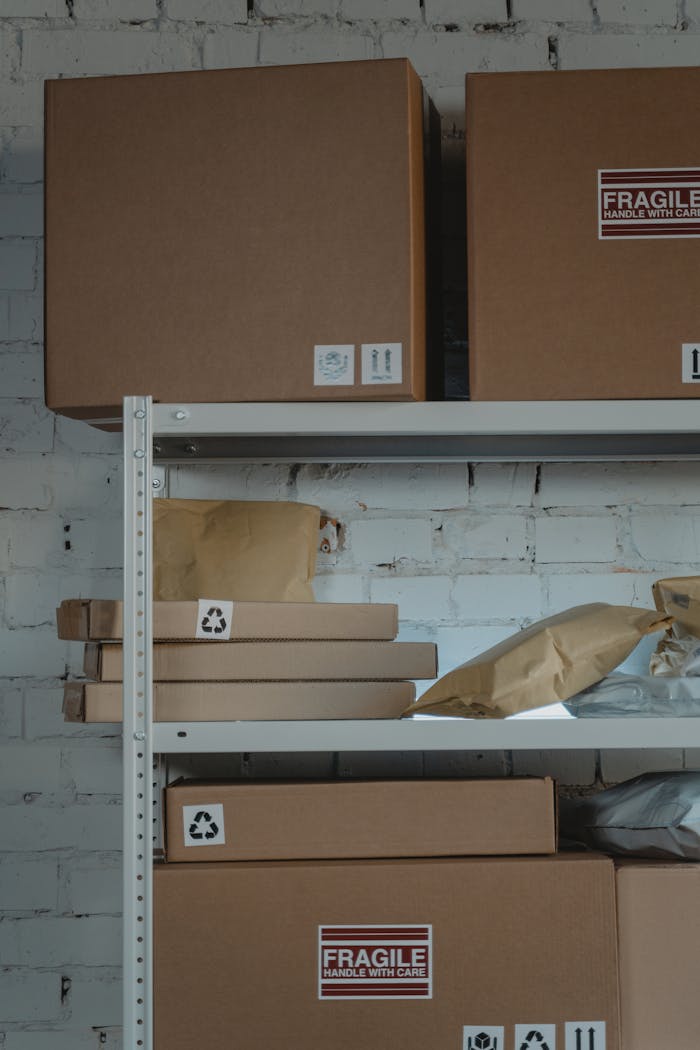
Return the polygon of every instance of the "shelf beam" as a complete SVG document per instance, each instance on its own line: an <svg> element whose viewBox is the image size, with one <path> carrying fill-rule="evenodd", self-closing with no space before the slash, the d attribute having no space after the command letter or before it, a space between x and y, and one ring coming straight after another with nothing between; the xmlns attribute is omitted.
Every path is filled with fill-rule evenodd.
<svg viewBox="0 0 700 1050"><path fill-rule="evenodd" d="M170 462L208 462L216 460L306 462L425 462L510 460L525 461L700 459L700 403L692 400L669 401L547 402L477 402L265 404L250 403L236 404L154 405L155 459Z"/></svg>
<svg viewBox="0 0 700 1050"><path fill-rule="evenodd" d="M537 718L496 720L478 720L443 718L398 720L156 723L153 728L156 751L193 753L220 752L282 752L490 750L621 749L647 749L700 747L700 718L638 718L598 719Z"/></svg>

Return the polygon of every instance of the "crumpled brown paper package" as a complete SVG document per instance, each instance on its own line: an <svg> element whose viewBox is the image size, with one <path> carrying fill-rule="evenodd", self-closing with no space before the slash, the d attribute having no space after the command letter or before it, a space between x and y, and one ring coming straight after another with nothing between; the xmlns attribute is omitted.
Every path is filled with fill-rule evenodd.
<svg viewBox="0 0 700 1050"><path fill-rule="evenodd" d="M671 619L657 611L595 603L576 607L533 624L443 676L403 715L428 714L483 718L502 718L530 709L565 700L598 681L625 659L644 635L667 627Z"/></svg>
<svg viewBox="0 0 700 1050"><path fill-rule="evenodd" d="M201 598L244 601L314 601L312 582L314 578L321 509L305 504L280 501L235 501L159 499L153 503L154 555L154 600L197 600Z"/></svg>
<svg viewBox="0 0 700 1050"><path fill-rule="evenodd" d="M691 676L700 675L700 576L660 579L652 585L652 592L657 610L673 616L674 622L662 639L650 659L650 673L657 676Z"/></svg>

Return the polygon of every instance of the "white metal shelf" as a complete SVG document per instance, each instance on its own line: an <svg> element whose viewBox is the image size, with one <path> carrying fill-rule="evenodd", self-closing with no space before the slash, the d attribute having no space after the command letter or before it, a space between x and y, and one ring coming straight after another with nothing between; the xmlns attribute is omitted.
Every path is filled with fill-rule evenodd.
<svg viewBox="0 0 700 1050"><path fill-rule="evenodd" d="M678 400L519 402L327 403L157 404L153 406L156 460L175 462L202 462L226 458L251 462L271 459L290 462L517 460L603 460L700 459L700 401Z"/></svg>
<svg viewBox="0 0 700 1050"><path fill-rule="evenodd" d="M700 718L637 718L599 719L533 718L519 720L476 720L443 718L392 720L156 723L153 728L154 750L166 752L206 753L217 752L284 752L481 750L631 749L700 747Z"/></svg>
<svg viewBox="0 0 700 1050"><path fill-rule="evenodd" d="M700 719L533 719L494 721L435 719L300 722L152 723L151 527L153 458L176 463L222 459L313 462L607 459L611 460L700 459L700 403L693 401L319 404L153 405L150 397L129 397L124 402L125 511L124 546L124 1035L124 1050L153 1050L152 979L152 871L153 753L160 752L483 750L700 747Z"/></svg>

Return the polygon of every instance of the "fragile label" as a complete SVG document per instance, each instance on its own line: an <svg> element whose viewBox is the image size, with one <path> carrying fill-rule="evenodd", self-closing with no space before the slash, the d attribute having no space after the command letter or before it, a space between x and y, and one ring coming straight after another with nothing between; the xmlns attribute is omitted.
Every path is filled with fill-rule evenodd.
<svg viewBox="0 0 700 1050"><path fill-rule="evenodd" d="M195 639L201 639L226 641L230 640L233 611L233 602L208 599L199 599L198 603L197 620Z"/></svg>
<svg viewBox="0 0 700 1050"><path fill-rule="evenodd" d="M463 1026L463 1050L505 1050L504 1031L504 1026Z"/></svg>
<svg viewBox="0 0 700 1050"><path fill-rule="evenodd" d="M567 1022L565 1026L565 1050L605 1050L606 1044L606 1026L604 1021L578 1021L574 1022Z"/></svg>
<svg viewBox="0 0 700 1050"><path fill-rule="evenodd" d="M314 386L321 386L354 385L355 367L354 363L355 349L354 344L339 344L337 345L315 345L314 350Z"/></svg>
<svg viewBox="0 0 700 1050"><path fill-rule="evenodd" d="M222 803L211 803L209 804L183 806L184 843L186 847L225 845L224 814Z"/></svg>
<svg viewBox="0 0 700 1050"><path fill-rule="evenodd" d="M598 172L599 239L654 238L687 238L700 236L700 169L686 168L664 169L605 169Z"/></svg>
<svg viewBox="0 0 700 1050"><path fill-rule="evenodd" d="M361 385L401 384L402 380L402 343L384 343L382 344L361 344Z"/></svg>
<svg viewBox="0 0 700 1050"><path fill-rule="evenodd" d="M556 1050L556 1024L543 1024L530 1023L526 1024L515 1024L515 1050Z"/></svg>
<svg viewBox="0 0 700 1050"><path fill-rule="evenodd" d="M319 927L319 999L432 999L432 925L348 925L327 925Z"/></svg>

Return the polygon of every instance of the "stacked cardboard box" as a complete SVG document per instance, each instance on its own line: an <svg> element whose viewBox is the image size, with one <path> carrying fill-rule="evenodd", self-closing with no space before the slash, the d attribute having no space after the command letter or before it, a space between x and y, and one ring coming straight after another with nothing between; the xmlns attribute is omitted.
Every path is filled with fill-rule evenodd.
<svg viewBox="0 0 700 1050"><path fill-rule="evenodd" d="M441 294L426 271L426 213L433 201L439 152L439 122L409 61L397 59L51 80L46 83L46 405L68 415L97 421L121 415L121 397L141 388L163 402L425 400L427 379L426 331Z"/></svg>
<svg viewBox="0 0 700 1050"><path fill-rule="evenodd" d="M594 855L559 855L556 850L554 786L550 780L500 779L301 783L177 783L166 791L167 863L155 868L155 1029L157 1050L181 1050L201 1041L213 1050L230 1046L232 1032L241 1046L321 1047L330 1041L341 1050L460 1048L464 1050L591 1050L619 1050L614 870L611 860Z"/></svg>
<svg viewBox="0 0 700 1050"><path fill-rule="evenodd" d="M403 643L394 641L398 628L397 606L323 603L276 603L156 602L153 608L155 643L153 653L155 721L204 720L398 717L412 701L416 693L411 679L432 678L437 674L436 647L431 643ZM72 600L63 602L57 613L59 637L86 641L84 667L89 683L67 683L63 710L70 721L120 721L122 714L121 702L123 609L120 602Z"/></svg>
<svg viewBox="0 0 700 1050"><path fill-rule="evenodd" d="M657 1050L661 1047L672 1047L676 1050L696 1050L699 1043L698 1028L697 979L700 972L700 864L689 862L660 862L638 860L619 862L617 870L617 896L622 1036L622 1050Z"/></svg>

